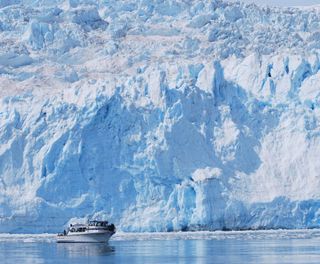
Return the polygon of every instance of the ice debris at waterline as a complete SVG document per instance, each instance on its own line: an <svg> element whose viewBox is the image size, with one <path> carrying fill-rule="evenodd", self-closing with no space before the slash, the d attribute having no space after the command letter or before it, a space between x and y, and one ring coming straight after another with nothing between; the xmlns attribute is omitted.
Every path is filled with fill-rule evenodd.
<svg viewBox="0 0 320 264"><path fill-rule="evenodd" d="M275 240L282 239L280 240L293 239L320 239L320 229L304 229L296 230L298 229L290 230L279 229L277 230L234 231L213 231L169 232L146 232L140 233L136 232L132 233L123 232L117 233L110 239L113 241L136 241L143 240L141 241L160 240L224 240L228 239L245 241L252 240L258 241L259 240ZM31 243L56 243L56 235L47 233L43 234L10 234L0 233L0 243L16 242Z"/></svg>
<svg viewBox="0 0 320 264"><path fill-rule="evenodd" d="M271 8L218 1L125 1L57 0L51 1L25 0L1 1L0 6L0 205L0 232L57 232L71 217L108 219L123 231L153 231L320 227L320 97L319 46L320 36L320 9Z"/></svg>

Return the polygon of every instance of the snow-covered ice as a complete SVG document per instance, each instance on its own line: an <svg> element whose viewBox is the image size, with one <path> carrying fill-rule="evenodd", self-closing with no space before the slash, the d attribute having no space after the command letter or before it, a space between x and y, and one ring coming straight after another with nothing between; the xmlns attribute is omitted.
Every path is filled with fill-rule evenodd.
<svg viewBox="0 0 320 264"><path fill-rule="evenodd" d="M319 73L320 9L316 7L284 9L218 1L196 1L168 0L159 1L67 0L44 1L35 0L0 1L0 232L57 232L72 218L83 220L89 217L105 218L115 223L119 230L132 232L151 231L281 228L309 228L320 227L320 100Z"/></svg>

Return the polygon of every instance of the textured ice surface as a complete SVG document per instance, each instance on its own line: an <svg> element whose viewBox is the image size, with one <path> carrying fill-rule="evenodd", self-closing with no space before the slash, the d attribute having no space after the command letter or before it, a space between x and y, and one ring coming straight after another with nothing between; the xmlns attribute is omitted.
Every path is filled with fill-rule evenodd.
<svg viewBox="0 0 320 264"><path fill-rule="evenodd" d="M120 231L153 231L320 227L320 139L319 40L320 12L318 8L304 9L260 8L256 6L216 1L117 1L64 0L46 1L26 0L0 1L0 232L57 232L72 218L83 220L89 217L106 218L115 223Z"/></svg>

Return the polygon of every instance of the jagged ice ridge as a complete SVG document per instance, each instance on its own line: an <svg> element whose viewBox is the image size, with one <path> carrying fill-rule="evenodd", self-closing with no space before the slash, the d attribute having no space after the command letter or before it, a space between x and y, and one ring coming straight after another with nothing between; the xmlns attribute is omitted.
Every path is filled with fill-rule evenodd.
<svg viewBox="0 0 320 264"><path fill-rule="evenodd" d="M318 8L300 9L261 8L254 5L216 1L171 1L45 0L0 0L0 232L57 232L71 218L107 218L123 231L156 231L320 227L320 185L320 94L319 84L320 12Z"/></svg>

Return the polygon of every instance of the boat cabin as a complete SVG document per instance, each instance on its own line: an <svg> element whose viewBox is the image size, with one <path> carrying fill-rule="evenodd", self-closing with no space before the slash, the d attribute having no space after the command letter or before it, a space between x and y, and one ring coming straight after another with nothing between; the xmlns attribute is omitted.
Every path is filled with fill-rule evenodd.
<svg viewBox="0 0 320 264"><path fill-rule="evenodd" d="M80 224L70 224L69 231L72 232L85 232L87 229L86 225Z"/></svg>
<svg viewBox="0 0 320 264"><path fill-rule="evenodd" d="M96 231L100 232L106 230L111 232L115 232L115 226L112 224L110 224L109 226L108 221L99 221L93 220L95 221L88 221L88 223L86 224L70 224L70 225L67 230L64 230L63 235L67 235L69 232L72 233L82 232L83 233L98 232Z"/></svg>

